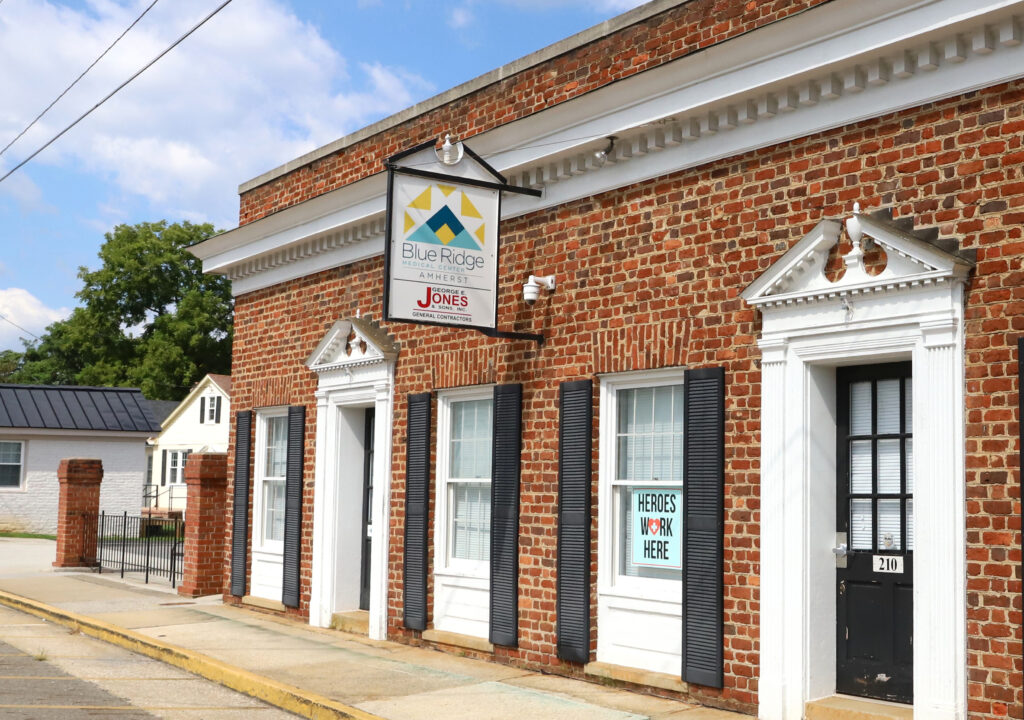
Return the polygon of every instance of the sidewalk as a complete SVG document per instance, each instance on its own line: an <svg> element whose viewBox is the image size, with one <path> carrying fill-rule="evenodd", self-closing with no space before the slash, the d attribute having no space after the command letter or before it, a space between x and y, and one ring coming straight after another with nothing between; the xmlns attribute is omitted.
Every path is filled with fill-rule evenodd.
<svg viewBox="0 0 1024 720"><path fill-rule="evenodd" d="M305 717L410 720L444 717L453 720L521 720L526 717L575 720L741 720L743 716L557 676L545 675L496 664L320 628L221 604L219 597L188 600L166 588L123 581L116 575L54 572L48 566L55 550L52 541L0 539L0 602L177 666Z"/></svg>

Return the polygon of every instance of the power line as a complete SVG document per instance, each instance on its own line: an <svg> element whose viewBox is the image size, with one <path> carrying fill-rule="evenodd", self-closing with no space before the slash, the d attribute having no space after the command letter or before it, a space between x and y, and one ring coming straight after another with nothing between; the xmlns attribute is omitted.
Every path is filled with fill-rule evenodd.
<svg viewBox="0 0 1024 720"><path fill-rule="evenodd" d="M217 14L233 0L225 0L220 5L139 70L88 110L30 155L16 165L0 178L0 183L31 160L61 137L135 79Z"/></svg>
<svg viewBox="0 0 1024 720"><path fill-rule="evenodd" d="M153 7L158 0L154 0L151 4L143 10L141 14L87 67L83 72L40 113L0 151L0 157L30 129L58 102L133 28ZM0 5L4 1L0 0Z"/></svg>
<svg viewBox="0 0 1024 720"><path fill-rule="evenodd" d="M1 313L0 314L0 319L4 320L20 330L30 335L37 340L40 340L40 338L30 331L29 331L16 323ZM0 0L1 4L4 0Z"/></svg>

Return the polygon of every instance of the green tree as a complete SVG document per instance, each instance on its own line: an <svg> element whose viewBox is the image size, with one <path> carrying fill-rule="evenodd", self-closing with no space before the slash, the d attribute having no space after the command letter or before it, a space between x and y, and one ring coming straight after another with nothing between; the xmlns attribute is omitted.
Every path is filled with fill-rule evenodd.
<svg viewBox="0 0 1024 720"><path fill-rule="evenodd" d="M19 367L13 372L12 382L138 387L151 399L180 400L205 373L230 373L233 303L227 278L203 274L201 264L186 248L211 236L215 230L210 224L195 225L187 222L171 224L163 222L116 226L106 237L99 254L102 264L98 270L79 269L83 287L76 295L82 304L65 320L52 324L37 342L27 346Z"/></svg>

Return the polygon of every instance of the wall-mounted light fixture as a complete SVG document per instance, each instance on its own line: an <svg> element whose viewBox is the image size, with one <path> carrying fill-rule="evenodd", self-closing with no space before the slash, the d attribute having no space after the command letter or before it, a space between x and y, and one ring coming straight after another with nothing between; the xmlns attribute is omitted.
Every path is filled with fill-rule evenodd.
<svg viewBox="0 0 1024 720"><path fill-rule="evenodd" d="M554 275L542 276L538 276L530 275L528 281L523 286L523 297L526 302L531 305L539 298L540 290L543 287L550 291L555 289L556 283Z"/></svg>
<svg viewBox="0 0 1024 720"><path fill-rule="evenodd" d="M608 145L604 148L596 151L594 154L595 159L600 167L606 162L608 157L613 151L617 137L613 135L607 137Z"/></svg>

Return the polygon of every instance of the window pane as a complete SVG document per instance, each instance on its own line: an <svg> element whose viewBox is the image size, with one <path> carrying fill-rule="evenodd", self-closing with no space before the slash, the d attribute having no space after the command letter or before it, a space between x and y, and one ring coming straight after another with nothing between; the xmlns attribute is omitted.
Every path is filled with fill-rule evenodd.
<svg viewBox="0 0 1024 720"><path fill-rule="evenodd" d="M18 487L20 484L20 465L14 465L6 464L0 466L0 487Z"/></svg>
<svg viewBox="0 0 1024 720"><path fill-rule="evenodd" d="M634 397L634 391L630 390L625 390L617 394L618 410L618 428L620 433L632 433L634 424L633 422L635 406Z"/></svg>
<svg viewBox="0 0 1024 720"><path fill-rule="evenodd" d="M283 541L285 497L285 483L281 480L267 480L263 482L264 495L263 499L264 535L264 541Z"/></svg>
<svg viewBox="0 0 1024 720"><path fill-rule="evenodd" d="M872 501L868 499L855 499L850 501L850 547L854 550L872 550L872 528L873 524L872 515Z"/></svg>
<svg viewBox="0 0 1024 720"><path fill-rule="evenodd" d="M491 492L489 483L460 483L452 483L451 498L451 516L452 520L451 543L451 556L456 558L479 561L489 561L490 531L490 500Z"/></svg>
<svg viewBox="0 0 1024 720"><path fill-rule="evenodd" d="M632 452L632 448L631 444L632 438L624 435L619 437L617 443L618 444L617 451L618 455L617 460L617 472L616 479L621 480L627 480L632 479L631 464Z"/></svg>
<svg viewBox="0 0 1024 720"><path fill-rule="evenodd" d="M473 478L478 479L491 478L492 432L492 399L481 400L452 403L451 465L450 476L454 478Z"/></svg>
<svg viewBox="0 0 1024 720"><path fill-rule="evenodd" d="M901 493L900 482L900 439L884 439L878 441L878 493Z"/></svg>
<svg viewBox="0 0 1024 720"><path fill-rule="evenodd" d="M850 474L850 493L865 494L872 492L872 442L868 440L851 441Z"/></svg>
<svg viewBox="0 0 1024 720"><path fill-rule="evenodd" d="M878 500L878 531L877 546L880 551L895 550L901 550L901 501L893 499Z"/></svg>
<svg viewBox="0 0 1024 720"><path fill-rule="evenodd" d="M672 421L673 417L672 408L673 389L670 387L659 387L654 390L654 423L653 432L660 433L672 432Z"/></svg>
<svg viewBox="0 0 1024 720"><path fill-rule="evenodd" d="M900 379L879 380L877 384L877 434L900 433L900 411L901 407L900 396Z"/></svg>
<svg viewBox="0 0 1024 720"><path fill-rule="evenodd" d="M21 442L0 442L0 464L13 464L20 465L21 459Z"/></svg>
<svg viewBox="0 0 1024 720"><path fill-rule="evenodd" d="M851 409L850 430L850 435L864 435L871 434L871 382L857 382L850 385L850 405Z"/></svg>
<svg viewBox="0 0 1024 720"><path fill-rule="evenodd" d="M266 468L265 472L268 477L284 477L286 470L287 422L287 418L283 416L267 418L267 435Z"/></svg>
<svg viewBox="0 0 1024 720"><path fill-rule="evenodd" d="M653 416L654 393L652 388L641 388L634 391L636 407L635 414L635 426L633 430L636 434L652 432Z"/></svg>
<svg viewBox="0 0 1024 720"><path fill-rule="evenodd" d="M677 385L673 387L673 432L681 434L684 430L683 423L683 409L684 405L683 398L683 386Z"/></svg>

